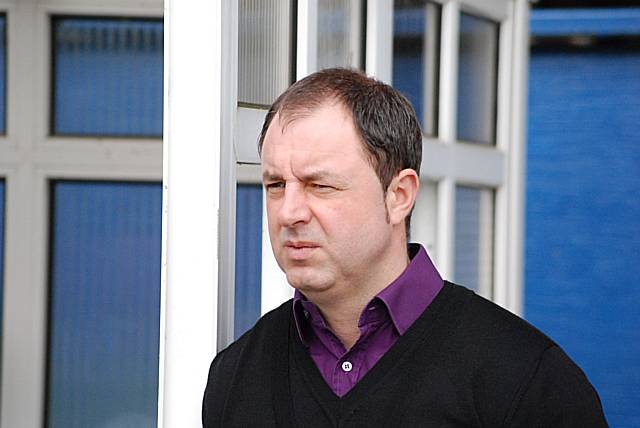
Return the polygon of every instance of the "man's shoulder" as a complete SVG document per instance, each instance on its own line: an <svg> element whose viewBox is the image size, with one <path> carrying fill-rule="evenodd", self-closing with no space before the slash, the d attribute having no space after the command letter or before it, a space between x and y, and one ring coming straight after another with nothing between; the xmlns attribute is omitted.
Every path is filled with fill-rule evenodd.
<svg viewBox="0 0 640 428"><path fill-rule="evenodd" d="M513 352L518 354L536 352L540 355L548 348L556 345L554 341L535 327L517 315L489 300L461 286L447 282L446 287L450 288L453 295L457 295L457 300L460 306L459 313L454 325L450 326L454 338L458 338L470 346L480 346L490 353L493 350L503 356L505 352L509 353Z"/></svg>
<svg viewBox="0 0 640 428"><path fill-rule="evenodd" d="M248 351L255 351L270 342L271 336L278 335L287 335L286 325L291 315L292 300L288 300L282 304L277 308L272 310L261 317L252 328L247 331L236 340L217 354L212 363L212 371L217 365L225 366L223 371L227 372L234 367L240 357L247 356Z"/></svg>
<svg viewBox="0 0 640 428"><path fill-rule="evenodd" d="M589 422L585 426L606 426L597 394L582 371L555 342L535 327L511 312L463 287L448 283L445 287L456 302L458 315L447 328L447 336L444 340L446 356L445 370L454 378L459 378L462 383L471 378L470 391L477 406L484 408L491 421L519 421L540 418L540 426L566 426L549 422L580 417ZM553 396L566 404L555 403L547 395ZM547 409L542 412L540 405ZM515 422L513 426L522 426Z"/></svg>
<svg viewBox="0 0 640 428"><path fill-rule="evenodd" d="M278 357L278 353L285 347L280 342L287 339L287 331L288 321L291 315L291 299L260 318L256 325L227 347L217 354L210 366L208 380L203 399L202 413L204 426L220 426L225 417L226 403L232 398L235 406L241 406L246 417L252 417L251 412L262 408L263 402L254 398L263 396L259 392L268 389L273 360Z"/></svg>
<svg viewBox="0 0 640 428"><path fill-rule="evenodd" d="M437 365L449 376L464 385L472 378L473 382L468 392L475 394L479 392L494 394L492 400L506 401L502 394L513 395L525 383L527 374L536 368L545 352L556 345L553 341L537 329L513 313L461 286L447 283L443 289L452 303L447 310L443 310L438 325L438 330L436 343L440 343L441 361Z"/></svg>

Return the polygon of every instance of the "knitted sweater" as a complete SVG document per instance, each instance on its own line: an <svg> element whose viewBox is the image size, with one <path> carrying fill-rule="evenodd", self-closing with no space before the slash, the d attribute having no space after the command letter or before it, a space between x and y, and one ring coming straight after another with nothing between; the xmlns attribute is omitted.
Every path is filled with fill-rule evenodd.
<svg viewBox="0 0 640 428"><path fill-rule="evenodd" d="M264 316L253 329L216 356L211 366L203 403L203 427L543 427L607 427L598 395L583 373L554 342L524 321L463 287L446 282L444 288L421 316L350 392L338 398L324 381L300 340L292 321L291 300Z"/></svg>

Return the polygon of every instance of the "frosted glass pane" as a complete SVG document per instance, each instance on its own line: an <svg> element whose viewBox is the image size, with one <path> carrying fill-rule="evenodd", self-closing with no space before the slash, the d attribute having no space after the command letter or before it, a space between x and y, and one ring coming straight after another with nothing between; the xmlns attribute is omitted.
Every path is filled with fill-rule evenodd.
<svg viewBox="0 0 640 428"><path fill-rule="evenodd" d="M157 407L161 243L161 184L82 182L62 182L53 183L52 242L50 289L47 427L155 427Z"/></svg>
<svg viewBox="0 0 640 428"><path fill-rule="evenodd" d="M292 8L291 1L279 0L239 0L238 79L238 102L246 104L267 106L271 104L279 94L287 88L292 79L291 72L292 32L291 28Z"/></svg>
<svg viewBox="0 0 640 428"><path fill-rule="evenodd" d="M235 278L235 312L234 332L236 339L255 324L261 313L261 278L262 244L262 185L239 184L237 188L236 211L236 255Z"/></svg>
<svg viewBox="0 0 640 428"><path fill-rule="evenodd" d="M437 222L437 183L425 181L421 181L419 194L415 204L411 220L411 233L410 238L411 242L421 243L425 248L435 263L435 258L436 254Z"/></svg>
<svg viewBox="0 0 640 428"><path fill-rule="evenodd" d="M317 68L322 69L332 67L346 67L361 68L362 24L362 2L357 0L352 1L346 0L318 0L318 41L317 51L318 57Z"/></svg>
<svg viewBox="0 0 640 428"><path fill-rule="evenodd" d="M454 277L456 282L475 290L480 294L491 299L493 281L493 259L494 237L493 229L494 219L494 194L493 190L460 186L456 187L455 233L455 256Z"/></svg>
<svg viewBox="0 0 640 428"><path fill-rule="evenodd" d="M161 20L72 18L55 17L53 21L53 104L52 133L61 135L148 136L158 137L162 135L163 83L163 24Z"/></svg>
<svg viewBox="0 0 640 428"><path fill-rule="evenodd" d="M393 73L393 85L409 99L413 105L426 135L437 136L438 111L439 59L441 6L422 0L395 0L394 5Z"/></svg>
<svg viewBox="0 0 640 428"><path fill-rule="evenodd" d="M0 13L0 134L6 134L6 72L7 66L6 61L7 57L6 52L6 15Z"/></svg>
<svg viewBox="0 0 640 428"><path fill-rule="evenodd" d="M491 144L495 144L496 124L497 78L498 46L498 35L499 25L491 21L462 13L460 23L459 64L457 104L458 108L457 125L458 139L464 141Z"/></svg>

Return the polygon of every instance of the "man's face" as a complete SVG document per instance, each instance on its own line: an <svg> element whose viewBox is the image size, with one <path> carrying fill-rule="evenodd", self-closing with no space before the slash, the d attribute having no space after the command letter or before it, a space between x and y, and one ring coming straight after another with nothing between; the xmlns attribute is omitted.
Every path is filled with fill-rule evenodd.
<svg viewBox="0 0 640 428"><path fill-rule="evenodd" d="M265 188L270 239L277 262L286 274L288 282L309 297L322 295L331 298L349 297L368 285L379 270L383 269L392 229L386 218L385 200L379 180L370 163L366 160L362 143L350 116L343 107L334 103L327 103L305 116L284 125L276 114L265 136L262 151L262 169Z"/></svg>

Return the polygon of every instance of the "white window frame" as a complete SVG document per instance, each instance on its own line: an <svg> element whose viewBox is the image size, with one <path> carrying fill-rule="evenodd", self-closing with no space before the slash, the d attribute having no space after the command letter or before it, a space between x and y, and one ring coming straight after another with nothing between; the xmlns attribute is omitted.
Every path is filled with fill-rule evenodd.
<svg viewBox="0 0 640 428"><path fill-rule="evenodd" d="M442 5L439 94L438 138L424 138L421 180L437 183L437 219L425 218L424 220L437 224L435 241L437 242L434 258L443 277L454 279L455 231L455 193L457 185L468 185L495 190L496 195L493 262L494 282L491 296L494 301L518 314L522 314L522 275L524 203L524 171L525 137L524 123L526 92L526 68L528 53L528 4L524 1L479 0L449 1L437 1ZM496 146L475 145L459 141L456 135L459 25L461 12L489 19L500 24L499 31ZM418 222L422 213L417 209L414 216Z"/></svg>
<svg viewBox="0 0 640 428"><path fill-rule="evenodd" d="M49 134L50 83L51 73L50 49L51 15L112 16L163 18L163 6L160 0L138 2L85 0L16 0L0 2L0 8L7 16L7 135L0 137L0 176L5 177L5 243L4 313L3 326L0 427L43 427L47 360L48 279L50 182L59 179L128 181L162 181L162 138L57 137Z"/></svg>
<svg viewBox="0 0 640 428"><path fill-rule="evenodd" d="M528 6L526 0L436 0L442 5L438 129L438 138L424 138L421 181L437 184L436 200L437 210L436 218L424 213L424 209L416 209L414 224L421 220L436 224L434 237L434 228L426 228L426 241L437 241L434 257L439 270L445 278L453 278L455 230L455 193L457 184L495 190L495 214L493 272L494 278L492 297L494 301L518 314L522 312L522 263L524 167L524 128L527 48ZM459 21L462 12L489 19L500 24L499 37L499 60L497 93L496 146L465 143L458 140L456 134ZM366 72L386 82L392 82L393 0L376 0L367 2ZM313 61L317 35L312 14L317 8L316 0L299 1L298 19L304 19L307 25L299 25L297 60L298 76L303 76L314 70ZM283 276L273 258L265 225L263 229L263 272L262 277L263 313L275 307L292 293L282 286ZM236 145L240 161L249 164L259 164L256 142L266 111L238 109L238 123L242 123L242 128L236 130ZM422 199L433 200L433 189L423 185ZM251 176L247 181L259 183L259 175L254 171Z"/></svg>

